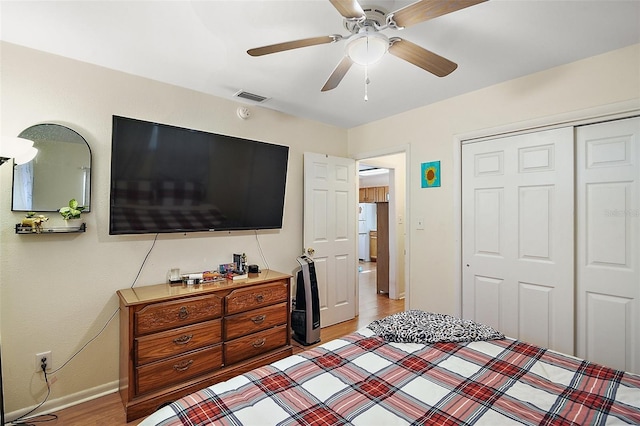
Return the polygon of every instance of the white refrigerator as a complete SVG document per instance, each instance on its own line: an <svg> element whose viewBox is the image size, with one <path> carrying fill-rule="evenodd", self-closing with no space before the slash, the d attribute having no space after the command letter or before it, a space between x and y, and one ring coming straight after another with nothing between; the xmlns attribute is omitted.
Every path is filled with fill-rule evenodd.
<svg viewBox="0 0 640 426"><path fill-rule="evenodd" d="M359 203L358 222L358 256L361 261L371 261L369 245L369 230L376 230L376 207L375 203Z"/></svg>

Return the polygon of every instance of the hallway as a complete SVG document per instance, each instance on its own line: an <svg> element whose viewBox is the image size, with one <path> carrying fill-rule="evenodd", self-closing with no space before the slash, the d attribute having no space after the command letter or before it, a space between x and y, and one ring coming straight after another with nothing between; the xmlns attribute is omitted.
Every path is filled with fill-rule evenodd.
<svg viewBox="0 0 640 426"><path fill-rule="evenodd" d="M367 325L372 321L395 313L404 310L404 299L396 300L389 299L388 294L378 294L376 283L377 262L359 262L359 266L362 266L362 271L358 273L359 285L359 315L358 320L359 328Z"/></svg>

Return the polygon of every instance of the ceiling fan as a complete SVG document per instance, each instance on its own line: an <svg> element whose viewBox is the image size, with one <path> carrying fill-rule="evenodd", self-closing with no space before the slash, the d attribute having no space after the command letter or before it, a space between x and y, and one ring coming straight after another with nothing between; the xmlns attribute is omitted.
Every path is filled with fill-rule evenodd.
<svg viewBox="0 0 640 426"><path fill-rule="evenodd" d="M447 76L457 68L457 64L411 42L398 37L387 37L382 31L388 29L398 30L471 6L481 3L488 0L421 0L390 13L378 7L363 8L356 0L328 0L344 18L344 26L351 34L344 36L337 34L303 39L269 45L248 50L247 53L252 56L260 56L304 47L337 42L343 40L349 40L345 51L345 55L329 77L321 91L327 91L336 88L354 63L367 66L379 61L387 52L399 58L409 62L439 77Z"/></svg>

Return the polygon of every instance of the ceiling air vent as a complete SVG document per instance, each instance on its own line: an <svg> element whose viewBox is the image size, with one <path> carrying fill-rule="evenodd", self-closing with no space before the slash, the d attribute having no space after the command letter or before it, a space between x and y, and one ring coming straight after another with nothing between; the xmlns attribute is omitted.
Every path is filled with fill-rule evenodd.
<svg viewBox="0 0 640 426"><path fill-rule="evenodd" d="M234 94L234 96L240 98L252 101L252 102L261 103L267 100L268 98L263 96L244 91L240 91Z"/></svg>

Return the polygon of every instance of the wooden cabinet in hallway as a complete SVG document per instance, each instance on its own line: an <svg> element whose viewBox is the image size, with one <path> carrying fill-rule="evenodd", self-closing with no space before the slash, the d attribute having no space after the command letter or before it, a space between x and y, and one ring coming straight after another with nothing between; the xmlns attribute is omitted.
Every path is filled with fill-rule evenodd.
<svg viewBox="0 0 640 426"><path fill-rule="evenodd" d="M376 244L377 250L376 254L377 270L377 278L376 282L377 292L388 294L389 292L389 264L390 260L389 255L389 202L382 202L380 203L376 203L377 219L377 235Z"/></svg>

